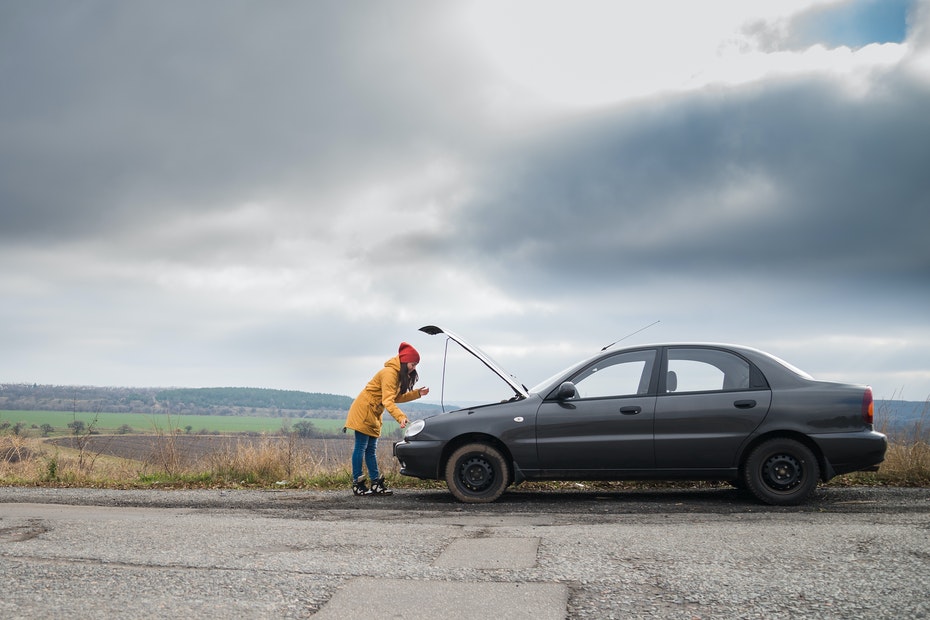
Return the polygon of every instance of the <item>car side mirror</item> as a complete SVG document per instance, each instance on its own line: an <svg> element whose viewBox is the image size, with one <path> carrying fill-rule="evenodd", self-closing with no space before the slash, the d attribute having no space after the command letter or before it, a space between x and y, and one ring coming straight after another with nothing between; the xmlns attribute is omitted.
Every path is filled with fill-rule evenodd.
<svg viewBox="0 0 930 620"><path fill-rule="evenodd" d="M558 389L556 396L558 400L568 400L577 397L577 390L574 384L570 381L566 381L561 384Z"/></svg>

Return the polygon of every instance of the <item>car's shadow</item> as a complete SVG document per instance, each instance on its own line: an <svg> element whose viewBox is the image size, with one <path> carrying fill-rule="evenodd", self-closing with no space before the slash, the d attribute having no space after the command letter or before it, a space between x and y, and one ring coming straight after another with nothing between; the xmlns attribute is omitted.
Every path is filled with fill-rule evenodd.
<svg viewBox="0 0 930 620"><path fill-rule="evenodd" d="M833 512L853 513L881 511L890 503L885 490L875 487L821 487L805 502L796 506L774 506L761 503L748 492L730 487L686 488L640 488L615 490L589 489L546 489L522 488L518 486L510 489L493 503L467 504L459 502L445 490L403 489L395 496L411 509L451 509L492 513L501 512L599 513L606 512L614 514L675 513L708 513L721 514L744 513L779 513L783 512L806 513Z"/></svg>

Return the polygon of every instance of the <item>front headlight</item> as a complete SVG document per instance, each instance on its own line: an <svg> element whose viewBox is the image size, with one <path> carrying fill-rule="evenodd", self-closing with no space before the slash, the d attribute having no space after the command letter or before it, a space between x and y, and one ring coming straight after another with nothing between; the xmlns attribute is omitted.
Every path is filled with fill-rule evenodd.
<svg viewBox="0 0 930 620"><path fill-rule="evenodd" d="M407 426L405 433L405 439L415 436L423 430L425 426L425 420L416 420Z"/></svg>

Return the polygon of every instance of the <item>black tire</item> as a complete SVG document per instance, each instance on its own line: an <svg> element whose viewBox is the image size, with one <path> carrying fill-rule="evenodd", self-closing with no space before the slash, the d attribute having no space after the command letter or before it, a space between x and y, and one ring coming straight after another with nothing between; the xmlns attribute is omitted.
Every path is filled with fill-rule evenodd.
<svg viewBox="0 0 930 620"><path fill-rule="evenodd" d="M499 450L489 445L481 443L466 444L454 451L446 463L445 474L446 483L453 496L458 500L465 503L485 503L492 502L499 498L509 484L510 477L507 461Z"/></svg>
<svg viewBox="0 0 930 620"><path fill-rule="evenodd" d="M819 480L819 464L813 453L807 446L793 439L777 438L766 441L754 449L747 459L744 471L744 479L748 490L762 502L773 505L796 505L802 503L814 492Z"/></svg>

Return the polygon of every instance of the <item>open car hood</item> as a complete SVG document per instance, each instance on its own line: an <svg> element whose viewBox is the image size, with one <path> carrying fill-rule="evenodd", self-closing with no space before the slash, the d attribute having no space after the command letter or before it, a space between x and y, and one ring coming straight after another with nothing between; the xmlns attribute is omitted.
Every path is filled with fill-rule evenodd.
<svg viewBox="0 0 930 620"><path fill-rule="evenodd" d="M428 325L420 328L420 331L432 335L444 334L474 356L494 372L506 383L512 388L518 398L527 398L529 394L526 388L521 384L510 374L506 372L489 357L480 350L467 342L457 335L447 330L436 326Z"/></svg>

